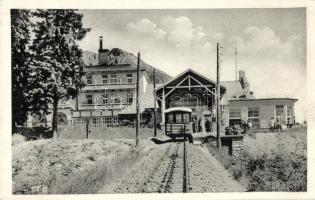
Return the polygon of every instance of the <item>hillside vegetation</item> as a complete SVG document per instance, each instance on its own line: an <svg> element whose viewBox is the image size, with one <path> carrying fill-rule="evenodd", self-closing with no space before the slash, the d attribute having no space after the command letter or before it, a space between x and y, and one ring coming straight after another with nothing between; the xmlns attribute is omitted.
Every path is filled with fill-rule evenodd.
<svg viewBox="0 0 315 200"><path fill-rule="evenodd" d="M245 187L246 185L248 191L307 191L307 139L306 128L300 128L298 129L291 129L286 132L276 133L259 133L252 135L248 135L244 137L244 146L245 148L240 157L232 157L227 155L224 151L220 152L211 147L210 150L230 172L236 180L240 181Z"/></svg>
<svg viewBox="0 0 315 200"><path fill-rule="evenodd" d="M106 181L115 173L121 173L137 159L137 156L148 151L155 145L148 141L141 141L140 150L135 155L134 140L129 139L111 140L88 140L39 140L19 143L12 146L12 166L13 194L47 194L51 193L55 194L70 193L93 193L103 186Z"/></svg>

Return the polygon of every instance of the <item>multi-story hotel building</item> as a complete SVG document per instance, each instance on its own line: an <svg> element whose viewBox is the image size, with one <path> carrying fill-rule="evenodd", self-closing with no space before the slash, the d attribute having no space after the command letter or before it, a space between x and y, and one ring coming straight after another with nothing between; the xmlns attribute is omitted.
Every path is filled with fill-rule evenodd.
<svg viewBox="0 0 315 200"><path fill-rule="evenodd" d="M91 124L100 125L109 125L114 126L123 121L131 123L135 120L136 112L136 103L135 99L136 95L137 67L137 57L130 53L117 48L109 50L103 48L103 41L101 36L100 38L99 49L98 53L97 64L92 64L91 59L86 59L86 65L84 69L85 73L84 79L86 86L82 88L79 95L76 99L67 101L63 100L59 101L58 116L58 124L84 124L89 120ZM140 60L139 86L140 106L141 118L144 124L151 121L151 117L154 100L153 94L154 90L152 82L152 75L153 67ZM167 80L170 76L163 72L156 69L156 81L157 85ZM35 125L41 121L36 115L29 122ZM51 114L45 118L48 125L51 123ZM92 54L90 57L97 56Z"/></svg>

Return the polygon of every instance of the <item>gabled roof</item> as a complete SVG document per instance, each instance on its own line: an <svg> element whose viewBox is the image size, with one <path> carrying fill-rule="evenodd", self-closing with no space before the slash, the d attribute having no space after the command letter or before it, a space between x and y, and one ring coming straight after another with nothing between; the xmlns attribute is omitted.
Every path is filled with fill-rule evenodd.
<svg viewBox="0 0 315 200"><path fill-rule="evenodd" d="M188 69L178 75L177 76L166 83L162 85L158 88L157 87L157 92L161 91L161 89L170 86L175 86L181 82L186 76L190 75L193 77L194 77L204 85L212 85L214 88L216 84L217 83L209 79L203 75L191 69ZM226 91L226 89L225 87L221 85L220 90L221 88L221 92L223 95Z"/></svg>

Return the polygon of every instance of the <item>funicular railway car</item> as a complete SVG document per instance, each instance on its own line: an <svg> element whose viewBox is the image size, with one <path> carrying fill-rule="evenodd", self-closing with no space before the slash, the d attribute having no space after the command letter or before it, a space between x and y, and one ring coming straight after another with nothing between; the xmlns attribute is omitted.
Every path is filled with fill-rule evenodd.
<svg viewBox="0 0 315 200"><path fill-rule="evenodd" d="M192 141L192 134L191 136L192 130L192 119L191 117L192 111L190 108L184 107L173 107L168 109L164 111L165 117L165 134L169 137L173 139L178 138L184 138L186 141L186 137L191 143Z"/></svg>

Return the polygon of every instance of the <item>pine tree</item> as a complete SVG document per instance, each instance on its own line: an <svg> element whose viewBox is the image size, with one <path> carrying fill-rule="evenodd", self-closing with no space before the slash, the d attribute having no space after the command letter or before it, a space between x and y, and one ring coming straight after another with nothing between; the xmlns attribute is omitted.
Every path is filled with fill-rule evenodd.
<svg viewBox="0 0 315 200"><path fill-rule="evenodd" d="M37 77L37 81L38 85L35 94L38 94L38 101L47 102L43 105L42 109L47 115L48 111L48 105L53 104L52 130L54 137L58 137L57 132L57 120L58 104L59 100L73 98L77 96L79 91L84 85L82 80L84 63L82 57L82 51L76 43L84 38L89 29L83 28L82 23L83 15L78 13L77 10L68 9L64 10L51 9L47 10L35 10L34 15L39 19L34 30L35 34L35 38L33 42L32 50L34 51L33 60Z"/></svg>
<svg viewBox="0 0 315 200"><path fill-rule="evenodd" d="M31 85L29 81L31 74L32 70L30 66L30 53L28 47L30 43L31 38L30 29L32 25L30 21L31 13L29 10L15 9L11 9L11 52L12 74L12 126L13 134L17 125L23 125L27 120L27 116L30 109L29 89Z"/></svg>

